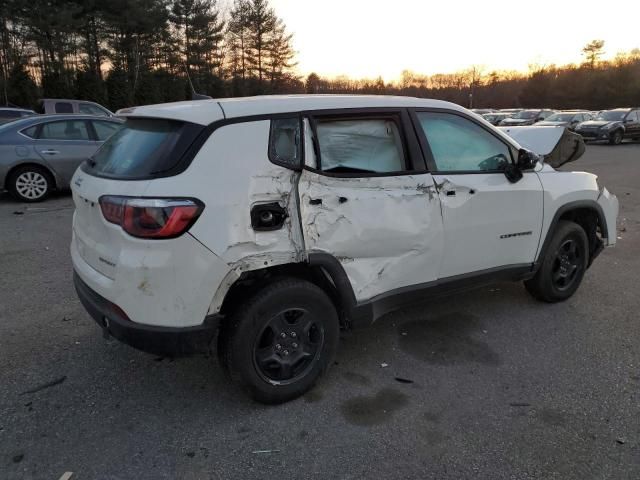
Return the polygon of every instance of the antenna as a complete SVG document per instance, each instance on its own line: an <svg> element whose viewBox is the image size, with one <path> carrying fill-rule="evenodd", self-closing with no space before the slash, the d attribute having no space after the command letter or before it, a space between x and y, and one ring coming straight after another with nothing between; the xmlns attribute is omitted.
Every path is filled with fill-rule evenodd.
<svg viewBox="0 0 640 480"><path fill-rule="evenodd" d="M203 100L212 99L212 97L203 94L199 94L196 92L192 82L190 76L187 66L185 62L183 62L183 64L185 71L191 90L191 99L194 100Z"/></svg>

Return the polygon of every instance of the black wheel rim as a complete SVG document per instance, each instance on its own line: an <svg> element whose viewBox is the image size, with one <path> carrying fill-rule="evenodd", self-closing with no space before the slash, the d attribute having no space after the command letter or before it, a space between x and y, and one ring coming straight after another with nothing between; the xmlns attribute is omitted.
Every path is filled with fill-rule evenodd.
<svg viewBox="0 0 640 480"><path fill-rule="evenodd" d="M570 238L563 241L556 253L552 269L552 280L555 288L561 291L567 290L574 284L580 273L583 267L584 258L584 254L580 245L575 239Z"/></svg>
<svg viewBox="0 0 640 480"><path fill-rule="evenodd" d="M614 143L618 144L621 143L622 138L622 134L620 132L616 132L614 135Z"/></svg>
<svg viewBox="0 0 640 480"><path fill-rule="evenodd" d="M253 352L254 364L259 375L265 380L271 383L286 384L295 382L306 375L310 371L321 352L324 342L324 330L320 322L308 311L302 308L291 308L278 313L270 319L260 333L256 341Z"/></svg>

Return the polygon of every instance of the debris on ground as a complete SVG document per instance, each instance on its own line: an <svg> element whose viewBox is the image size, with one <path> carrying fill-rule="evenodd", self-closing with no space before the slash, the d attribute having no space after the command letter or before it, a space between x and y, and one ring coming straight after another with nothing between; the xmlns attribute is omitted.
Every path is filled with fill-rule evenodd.
<svg viewBox="0 0 640 480"><path fill-rule="evenodd" d="M61 480L70 480L73 474L73 472L66 472L58 479Z"/></svg>
<svg viewBox="0 0 640 480"><path fill-rule="evenodd" d="M407 384L411 384L415 382L412 380L400 377L395 377L395 380L401 383Z"/></svg>
<svg viewBox="0 0 640 480"><path fill-rule="evenodd" d="M22 211L14 211L13 214L16 215L24 215L24 212Z"/></svg>
<svg viewBox="0 0 640 480"><path fill-rule="evenodd" d="M532 405L530 403L522 402L511 402L509 405L513 407L528 407Z"/></svg>
<svg viewBox="0 0 640 480"><path fill-rule="evenodd" d="M616 441L618 444L622 445L626 443L626 439L621 437L622 438L617 438Z"/></svg>
<svg viewBox="0 0 640 480"><path fill-rule="evenodd" d="M24 458L24 454L21 453L21 454L14 455L12 459L13 461L13 463L20 463Z"/></svg>
<svg viewBox="0 0 640 480"><path fill-rule="evenodd" d="M380 367L382 368L386 368L390 365L388 363L384 363L384 362L380 364Z"/></svg>
<svg viewBox="0 0 640 480"><path fill-rule="evenodd" d="M67 379L66 375L51 381L38 386L32 389L24 391L20 395L30 394L35 393L48 388L58 385L62 383Z"/></svg>
<svg viewBox="0 0 640 480"><path fill-rule="evenodd" d="M273 449L271 450L258 450L251 452L254 454L266 454L275 453L279 453L282 451L278 449Z"/></svg>

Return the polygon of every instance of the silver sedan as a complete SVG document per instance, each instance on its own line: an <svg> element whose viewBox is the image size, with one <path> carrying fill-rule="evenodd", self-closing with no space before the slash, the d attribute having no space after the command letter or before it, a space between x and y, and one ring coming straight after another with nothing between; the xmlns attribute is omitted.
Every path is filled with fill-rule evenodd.
<svg viewBox="0 0 640 480"><path fill-rule="evenodd" d="M14 121L0 126L0 185L10 192L16 199L26 202L35 202L44 200L52 190L67 188L75 171L80 164L95 153L102 143L120 128L122 121L118 119L83 115L40 115Z"/></svg>

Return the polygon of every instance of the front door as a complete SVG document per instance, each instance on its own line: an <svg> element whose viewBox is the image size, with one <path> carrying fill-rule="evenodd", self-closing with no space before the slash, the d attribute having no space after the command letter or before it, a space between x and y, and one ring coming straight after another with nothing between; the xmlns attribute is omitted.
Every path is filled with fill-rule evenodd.
<svg viewBox="0 0 640 480"><path fill-rule="evenodd" d="M524 172L523 178L516 183L510 183L502 171L504 164L512 161L516 150L498 135L482 125L460 114L435 111L417 111L414 118L441 201L444 227L444 254L439 276L443 279L465 274L478 273L493 269L512 267L521 267L534 262L542 227L543 199L542 185L536 173L532 171Z"/></svg>
<svg viewBox="0 0 640 480"><path fill-rule="evenodd" d="M406 134L412 132L406 112L373 111L360 115L342 115L318 116L305 123L305 167L299 181L300 210L305 244L308 252L328 252L339 260L351 282L357 301L362 302L401 288L430 282L437 279L443 244L440 202L435 190L431 174L425 172L424 163L419 155L415 138Z"/></svg>

